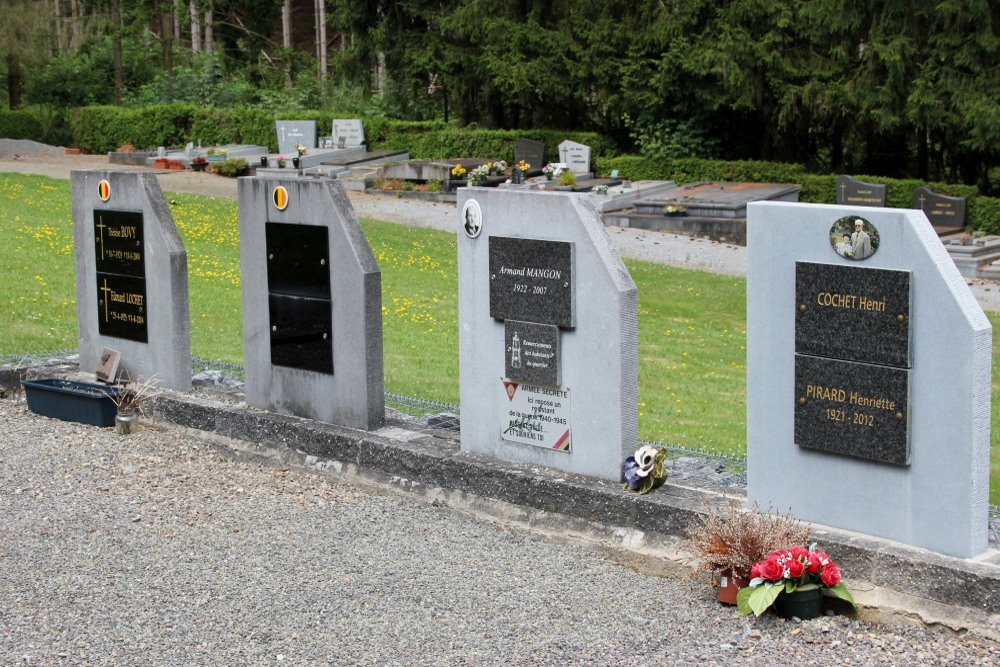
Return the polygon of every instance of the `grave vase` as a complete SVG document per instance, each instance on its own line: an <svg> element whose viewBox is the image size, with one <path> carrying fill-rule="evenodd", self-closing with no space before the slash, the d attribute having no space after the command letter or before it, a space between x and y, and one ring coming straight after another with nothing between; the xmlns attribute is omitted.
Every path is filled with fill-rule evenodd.
<svg viewBox="0 0 1000 667"><path fill-rule="evenodd" d="M294 157L292 158L293 166L294 168L298 169L300 165L300 158L298 157Z"/></svg>
<svg viewBox="0 0 1000 667"><path fill-rule="evenodd" d="M138 415L133 412L128 413L119 413L115 415L115 432L120 435L129 435L135 431L138 421Z"/></svg>
<svg viewBox="0 0 1000 667"><path fill-rule="evenodd" d="M260 159L260 166L264 168L268 168L268 157L263 155Z"/></svg>
<svg viewBox="0 0 1000 667"><path fill-rule="evenodd" d="M817 586L812 584L796 589L793 593L782 592L775 600L773 607L776 614L782 618L789 619L795 617L805 621L819 617L822 599L822 590Z"/></svg>

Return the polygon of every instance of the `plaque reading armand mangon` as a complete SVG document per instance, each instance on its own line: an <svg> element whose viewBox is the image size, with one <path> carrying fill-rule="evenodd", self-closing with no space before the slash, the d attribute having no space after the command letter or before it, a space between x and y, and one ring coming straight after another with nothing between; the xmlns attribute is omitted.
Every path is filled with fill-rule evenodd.
<svg viewBox="0 0 1000 667"><path fill-rule="evenodd" d="M573 272L573 244L568 242L508 237L489 237L490 300L490 317L499 320L514 320L554 325L563 328L575 327Z"/></svg>
<svg viewBox="0 0 1000 667"><path fill-rule="evenodd" d="M796 262L796 304L795 353L904 368L911 367L910 332L911 277L908 271L803 262Z"/></svg>

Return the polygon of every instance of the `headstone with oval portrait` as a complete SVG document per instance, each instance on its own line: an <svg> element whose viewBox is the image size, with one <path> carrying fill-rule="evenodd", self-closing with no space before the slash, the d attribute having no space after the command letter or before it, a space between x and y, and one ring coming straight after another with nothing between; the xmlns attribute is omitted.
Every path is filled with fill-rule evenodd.
<svg viewBox="0 0 1000 667"><path fill-rule="evenodd" d="M384 422L381 273L342 185L332 180L254 178L241 178L238 184L243 302L244 354L247 404L259 408L367 430L377 428Z"/></svg>
<svg viewBox="0 0 1000 667"><path fill-rule="evenodd" d="M624 461L637 448L637 300L635 286L603 229L600 216L584 195L470 187L459 191L459 338L462 449L503 459L550 467L618 482Z"/></svg>
<svg viewBox="0 0 1000 667"><path fill-rule="evenodd" d="M986 549L989 430L991 326L924 215L918 211L870 208L861 216L848 207L757 202L748 206L747 376L748 380L748 501L787 508L800 519L884 537L960 557L976 556ZM947 506L948 521L936 517Z"/></svg>
<svg viewBox="0 0 1000 667"><path fill-rule="evenodd" d="M80 367L89 370L98 369L107 348L119 352L119 376L153 383L164 388L186 392L191 386L190 320L188 310L187 255L180 236L154 175L146 173L102 171L73 171L71 175Z"/></svg>

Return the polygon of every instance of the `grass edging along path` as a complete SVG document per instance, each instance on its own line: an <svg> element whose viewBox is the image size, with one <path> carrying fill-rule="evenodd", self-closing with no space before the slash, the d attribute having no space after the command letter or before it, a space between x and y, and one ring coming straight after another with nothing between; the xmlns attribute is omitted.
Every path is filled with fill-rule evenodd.
<svg viewBox="0 0 1000 667"><path fill-rule="evenodd" d="M640 438L734 455L745 455L745 279L692 270L673 268L647 262L625 260L639 290L639 407ZM449 403L458 403L457 279L455 237L449 233L365 219L361 221L382 271L386 391ZM0 279L6 287L0 299L5 315L0 326L0 354L40 352L76 347L76 315L69 182L36 176L0 173ZM167 198L188 252L192 352L200 358L242 363L241 305L237 211L233 200L169 192ZM990 502L1000 505L1000 388L997 384L1000 336L994 336L993 435ZM990 313L990 322L1000 323L1000 316Z"/></svg>

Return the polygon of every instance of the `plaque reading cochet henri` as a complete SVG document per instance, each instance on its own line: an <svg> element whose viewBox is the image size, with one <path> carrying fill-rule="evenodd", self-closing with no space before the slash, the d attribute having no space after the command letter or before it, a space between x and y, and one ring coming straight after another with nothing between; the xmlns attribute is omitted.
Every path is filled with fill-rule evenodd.
<svg viewBox="0 0 1000 667"><path fill-rule="evenodd" d="M795 406L794 429L795 443L803 447L890 464L909 465L909 439L908 418L909 370L800 355L795 355Z"/></svg>
<svg viewBox="0 0 1000 667"><path fill-rule="evenodd" d="M148 342L143 216L141 212L109 210L93 210L96 278L98 299L98 330L100 334L144 343Z"/></svg>
<svg viewBox="0 0 1000 667"><path fill-rule="evenodd" d="M911 366L910 327L911 280L909 271L892 270L805 262L796 262L796 307L795 352L803 354L907 368Z"/></svg>
<svg viewBox="0 0 1000 667"><path fill-rule="evenodd" d="M269 314L272 364L327 374L333 374L332 310L329 257L328 228L319 226L269 222L265 225Z"/></svg>
<svg viewBox="0 0 1000 667"><path fill-rule="evenodd" d="M504 440L565 452L571 452L570 403L570 393L568 388L562 388L535 386L502 379L500 384L502 395L500 400L506 411L501 422L503 426L501 436Z"/></svg>
<svg viewBox="0 0 1000 667"><path fill-rule="evenodd" d="M489 238L490 299L490 317L499 320L516 320L552 325L564 328L573 328L575 324L573 278L573 243L567 242L494 236Z"/></svg>
<svg viewBox="0 0 1000 667"><path fill-rule="evenodd" d="M505 324L505 375L510 380L554 387L559 385L559 329L554 326L521 321L507 320Z"/></svg>

